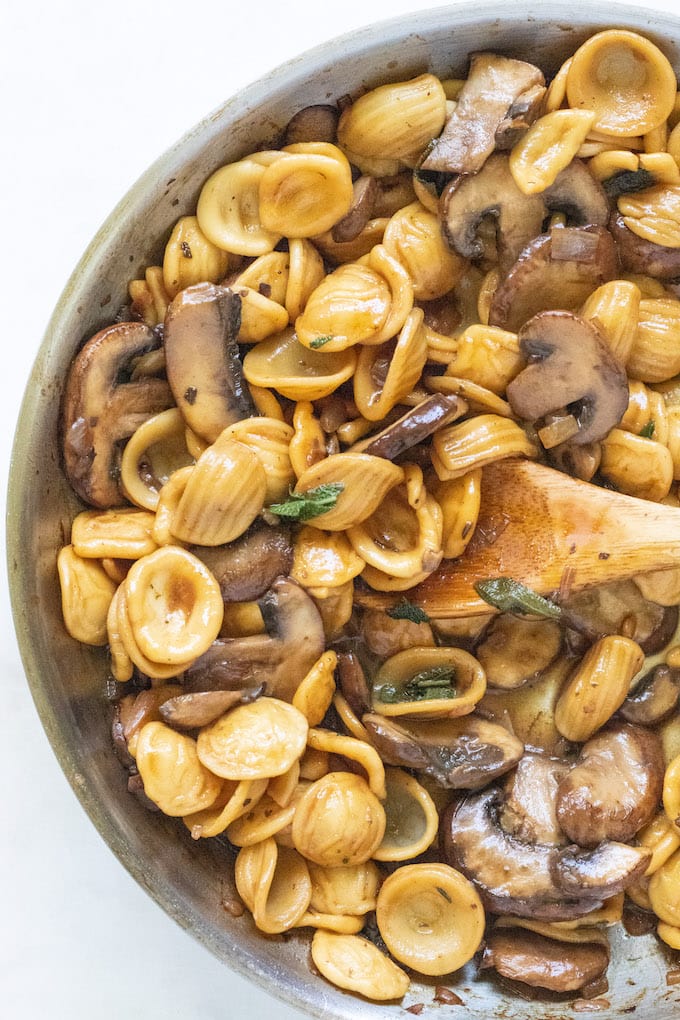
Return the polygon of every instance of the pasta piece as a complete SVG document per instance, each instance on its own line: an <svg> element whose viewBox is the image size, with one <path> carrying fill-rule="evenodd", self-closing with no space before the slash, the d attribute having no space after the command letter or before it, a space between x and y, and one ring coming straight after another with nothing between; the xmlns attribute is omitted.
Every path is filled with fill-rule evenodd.
<svg viewBox="0 0 680 1020"><path fill-rule="evenodd" d="M267 505L285 498L295 479L289 453L289 446L294 434L292 427L285 422L263 416L242 420L226 428L222 435L223 440L233 440L244 445L254 453L260 461L264 470L266 485L264 501ZM239 486L244 484L243 478L239 475Z"/></svg>
<svg viewBox="0 0 680 1020"><path fill-rule="evenodd" d="M372 686L372 710L384 716L426 719L452 718L471 713L486 692L486 675L479 661L464 649L452 647L422 647L418 646L400 652L384 661L376 672Z"/></svg>
<svg viewBox="0 0 680 1020"><path fill-rule="evenodd" d="M138 507L153 512L157 510L160 490L174 471L192 464L197 457L189 448L184 420L178 408L170 408L148 419L137 428L126 444L121 459L121 486L126 497Z"/></svg>
<svg viewBox="0 0 680 1020"><path fill-rule="evenodd" d="M340 149L329 143L320 144L304 142L285 147L280 158L267 167L259 182L259 207L261 223L266 230L293 238L308 238L327 230L346 215L352 203L352 180L350 164Z"/></svg>
<svg viewBox="0 0 680 1020"><path fill-rule="evenodd" d="M152 536L154 519L153 514L143 510L122 508L101 511L95 510L83 511L73 519L71 533L71 542L74 552L82 558L116 558L136 560L156 550L157 545Z"/></svg>
<svg viewBox="0 0 680 1020"><path fill-rule="evenodd" d="M295 401L316 400L333 393L352 376L356 366L356 352L352 349L330 352L323 347L318 350L304 346L300 343L294 330L289 328L278 335L262 342L247 352L243 363L244 375L249 383L263 387L271 387L283 396Z"/></svg>
<svg viewBox="0 0 680 1020"><path fill-rule="evenodd" d="M485 914L480 898L473 884L461 874L446 864L423 863L403 866L387 877L380 890L376 910L376 918L381 935L391 954L400 962L424 974L438 976L458 970L473 957L480 945L484 934Z"/></svg>
<svg viewBox="0 0 680 1020"><path fill-rule="evenodd" d="M280 234L267 230L260 221L259 206L259 186L267 168L261 159L248 158L221 167L206 180L199 195L196 211L198 225L205 236L217 247L229 253L248 256L258 256L273 250L280 239Z"/></svg>
<svg viewBox="0 0 680 1020"><path fill-rule="evenodd" d="M595 120L595 113L585 109L569 109L549 112L532 124L510 153L509 165L512 176L521 192L528 195L541 192L553 184L559 173L569 165L585 140Z"/></svg>
<svg viewBox="0 0 680 1020"><path fill-rule="evenodd" d="M305 857L317 864L330 867L365 863L371 858L384 837L386 821L384 808L363 778L346 772L330 772L311 785L298 802L292 826L292 837L295 848Z"/></svg>
<svg viewBox="0 0 680 1020"><path fill-rule="evenodd" d="M359 993L372 1000L383 1001L403 998L411 984L408 975L385 955L369 940L354 934L339 934L320 928L315 932L311 946L312 959L319 972L330 982L340 988Z"/></svg>
<svg viewBox="0 0 680 1020"><path fill-rule="evenodd" d="M165 248L162 271L164 287L170 300L179 292L185 288L205 281L217 283L225 277L232 261L228 253L211 242L203 233L195 216L183 216L176 223Z"/></svg>
<svg viewBox="0 0 680 1020"><path fill-rule="evenodd" d="M217 775L234 780L270 778L285 773L304 751L307 739L308 723L303 714L287 702L268 697L262 697L252 702L238 706L199 733L197 745L200 760Z"/></svg>
<svg viewBox="0 0 680 1020"><path fill-rule="evenodd" d="M235 879L238 892L253 916L256 926L266 934L276 934L287 930L296 925L307 909L311 895L311 883L305 862L295 850L278 846L274 840L268 839L251 847L240 849L235 866Z"/></svg>
<svg viewBox="0 0 680 1020"><path fill-rule="evenodd" d="M599 640L588 651L559 696L554 711L555 723L560 733L569 740L580 742L586 741L606 723L622 704L628 692L631 681L643 664L644 655L638 644L630 639L619 635L610 635Z"/></svg>
<svg viewBox="0 0 680 1020"><path fill-rule="evenodd" d="M267 490L267 476L261 458L252 447L234 439L228 428L201 455L187 477L185 485L172 516L171 532L182 541L207 546L217 546L231 541L244 533L264 506Z"/></svg>
<svg viewBox="0 0 680 1020"><path fill-rule="evenodd" d="M446 96L439 80L433 74L424 74L408 81L379 86L360 97L342 113L338 126L338 143L356 155L400 160L422 150L428 142L442 131L446 115Z"/></svg>
<svg viewBox="0 0 680 1020"><path fill-rule="evenodd" d="M334 671L337 664L337 652L328 649L317 661L303 679L294 694L292 703L306 718L310 727L318 726L323 720L332 702L335 691Z"/></svg>
<svg viewBox="0 0 680 1020"><path fill-rule="evenodd" d="M157 663L180 666L195 659L208 649L219 633L223 616L223 604L219 586L211 573L198 558L186 550L171 546L167 546L138 560L130 570L124 583L127 603L127 612L136 643L144 655Z"/></svg>
<svg viewBox="0 0 680 1020"><path fill-rule="evenodd" d="M426 335L423 328L423 311L415 307L409 314L394 344L375 346L364 345L360 350L354 375L354 398L358 409L366 420L372 422L380 421L398 404L404 400L419 380L427 358Z"/></svg>
<svg viewBox="0 0 680 1020"><path fill-rule="evenodd" d="M62 614L66 630L73 639L87 645L104 646L108 640L107 619L113 597L117 587L97 561L84 559L76 554L72 545L67 545L60 550L56 561L60 585ZM130 679L131 671L124 667L120 670L122 679Z"/></svg>
<svg viewBox="0 0 680 1020"><path fill-rule="evenodd" d="M175 731L161 722L149 722L140 730L136 750L136 764L144 784L144 792L167 816L180 817L209 808L216 800L222 788L222 781L210 772L199 760L196 751L196 742L193 738Z"/></svg>
<svg viewBox="0 0 680 1020"><path fill-rule="evenodd" d="M386 816L386 830L381 844L374 852L374 859L380 861L405 861L416 857L427 850L436 841L439 825L439 815L435 804L427 790L411 775L402 769L388 767L385 774L386 782L386 798L384 804Z"/></svg>
<svg viewBox="0 0 680 1020"><path fill-rule="evenodd" d="M616 135L643 134L657 127L667 119L674 107L677 85L674 71L668 60L656 45L636 32L613 29L593 34L573 54L567 75L566 90L569 107L592 110L596 115L595 128Z"/></svg>

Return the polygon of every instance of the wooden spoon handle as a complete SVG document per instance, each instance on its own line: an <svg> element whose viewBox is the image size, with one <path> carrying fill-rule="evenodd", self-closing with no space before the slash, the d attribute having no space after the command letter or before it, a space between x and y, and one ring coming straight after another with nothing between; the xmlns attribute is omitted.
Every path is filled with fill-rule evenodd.
<svg viewBox="0 0 680 1020"><path fill-rule="evenodd" d="M510 458L483 468L480 513L475 532L464 554L456 560L444 560L439 569L419 585L406 593L409 600L421 606L432 618L461 617L491 611L473 588L476 581L508 575L542 594L557 592L563 584L572 591L633 576L641 573L680 565L680 509L620 494L576 479L543 465ZM375 607L391 606L400 596L365 591L357 594L357 602Z"/></svg>

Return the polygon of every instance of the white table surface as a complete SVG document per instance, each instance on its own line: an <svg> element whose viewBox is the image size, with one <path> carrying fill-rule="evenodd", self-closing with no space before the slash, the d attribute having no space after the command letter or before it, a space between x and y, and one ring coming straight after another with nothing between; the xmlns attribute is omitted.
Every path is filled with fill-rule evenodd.
<svg viewBox="0 0 680 1020"><path fill-rule="evenodd" d="M229 95L282 62L333 35L417 8L444 6L433 0L344 0L340 3L218 0L166 0L162 3L79 0L14 4L3 0L0 11L0 286L3 295L0 424L2 496L4 500L13 431L28 374L52 310L76 262L107 214L151 161ZM48 1020L115 1020L122 1018L211 1020L246 1017L291 1020L302 1015L227 969L166 916L129 876L95 831L64 777L46 739L26 685L13 630L7 588L3 584L0 653L0 774L2 778L2 820L0 824L0 1016ZM638 5L672 11L676 0L655 0Z"/></svg>

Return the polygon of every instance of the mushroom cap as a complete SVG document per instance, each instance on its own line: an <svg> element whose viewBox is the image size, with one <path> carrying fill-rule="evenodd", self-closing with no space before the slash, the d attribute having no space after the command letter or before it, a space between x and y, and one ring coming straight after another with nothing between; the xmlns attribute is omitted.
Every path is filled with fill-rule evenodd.
<svg viewBox="0 0 680 1020"><path fill-rule="evenodd" d="M271 587L277 577L289 574L293 561L293 551L290 529L284 525L273 526L256 521L243 535L228 544L216 547L190 546L190 551L205 563L219 584L223 599L227 602L238 601L253 601L263 596Z"/></svg>
<svg viewBox="0 0 680 1020"><path fill-rule="evenodd" d="M502 725L472 715L431 721L402 720L398 723L377 713L368 712L361 718L372 742L385 762L413 769L431 777L438 785L451 789L478 789L511 769L523 755L523 744Z"/></svg>
<svg viewBox="0 0 680 1020"><path fill-rule="evenodd" d="M466 81L459 95L456 107L422 165L423 170L461 174L472 174L480 170L497 145L497 134L502 138L510 132L517 132L522 117L529 124L538 113L545 91L545 80L542 71L532 64L495 53L482 52L472 55Z"/></svg>
<svg viewBox="0 0 680 1020"><path fill-rule="evenodd" d="M602 185L591 173L585 161L575 158L558 174L554 182L542 194L548 210L565 214L569 225L590 225L607 226L610 215L610 207L607 195Z"/></svg>
<svg viewBox="0 0 680 1020"><path fill-rule="evenodd" d="M499 822L502 794L498 787L492 786L480 792L464 796L451 803L442 814L440 827L441 849L445 861L460 870L476 884L485 907L495 913L554 920L579 917L600 905L603 899L593 890L586 896L572 891L567 894L554 878L554 872L561 850L556 846L527 842L505 831Z"/></svg>
<svg viewBox="0 0 680 1020"><path fill-rule="evenodd" d="M609 229L614 239L618 255L623 270L631 273L648 275L664 281L676 280L680 275L680 248L662 246L637 235L627 227L621 214L615 211L612 215L609 224Z"/></svg>
<svg viewBox="0 0 680 1020"><path fill-rule="evenodd" d="M574 992L593 984L606 973L610 955L606 937L585 943L566 943L537 933L516 928L496 928L487 937L481 964L482 969L493 967L503 977L555 992Z"/></svg>
<svg viewBox="0 0 680 1020"><path fill-rule="evenodd" d="M583 847L595 847L607 839L627 843L654 816L661 797L665 767L660 739L653 731L627 723L615 723L601 731L583 745L577 762L559 784L557 791L556 812L562 829L572 841Z"/></svg>
<svg viewBox="0 0 680 1020"><path fill-rule="evenodd" d="M211 444L227 426L257 413L243 375L237 340L240 326L241 298L229 288L209 283L200 283L180 291L172 301L166 314L164 336L167 376L174 398L188 426Z"/></svg>
<svg viewBox="0 0 680 1020"><path fill-rule="evenodd" d="M325 638L321 616L312 598L290 577L278 577L259 602L266 629L265 634L236 638L218 638L208 650L185 672L185 686L188 691L234 690L265 683L268 696L287 701L291 700L297 688L325 648Z"/></svg>
<svg viewBox="0 0 680 1020"><path fill-rule="evenodd" d="M440 206L443 231L449 246L464 258L477 259L484 257L484 247L477 234L481 221L486 217L494 217L497 222L497 243L499 263L503 271L513 264L531 240L540 234L546 212L542 195L525 195L518 187L509 169L508 156L501 154L495 154L489 157L479 172L462 174L451 181L442 192Z"/></svg>
<svg viewBox="0 0 680 1020"><path fill-rule="evenodd" d="M618 271L615 247L611 235L602 226L555 227L547 234L533 233L513 264L508 267L493 295L489 311L489 324L516 332L534 315L545 310L561 309L576 312L591 294L602 284L614 278Z"/></svg>
<svg viewBox="0 0 680 1020"><path fill-rule="evenodd" d="M614 357L593 324L568 311L545 311L536 315L525 324L519 333L520 348L530 362L507 386L507 397L514 412L519 418L535 422L551 412L572 407L580 430L570 441L578 446L603 438L620 420L628 407L628 384L625 369Z"/></svg>
<svg viewBox="0 0 680 1020"><path fill-rule="evenodd" d="M130 381L131 361L158 346L158 339L149 327L140 322L120 322L99 331L84 345L72 363L67 380L61 408L61 428L64 468L71 485L79 496L92 506L103 508L118 506L124 501L118 482L120 447L145 420L171 406L173 401L168 384L162 379L150 377Z"/></svg>

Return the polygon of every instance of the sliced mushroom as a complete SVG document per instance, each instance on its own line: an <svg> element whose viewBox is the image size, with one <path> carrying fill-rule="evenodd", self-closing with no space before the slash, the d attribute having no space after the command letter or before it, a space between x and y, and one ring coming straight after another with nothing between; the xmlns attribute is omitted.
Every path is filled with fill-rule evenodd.
<svg viewBox="0 0 680 1020"><path fill-rule="evenodd" d="M374 206L379 192L377 179L368 175L363 175L353 182L353 194L352 203L347 214L333 226L331 234L334 242L339 243L350 241L357 237L374 215Z"/></svg>
<svg viewBox="0 0 680 1020"><path fill-rule="evenodd" d="M481 969L493 967L503 977L536 987L559 993L579 991L593 985L606 974L610 956L606 937L585 943L568 943L549 938L540 934L515 928L496 928L487 937L480 965Z"/></svg>
<svg viewBox="0 0 680 1020"><path fill-rule="evenodd" d="M478 789L511 769L520 759L524 749L522 743L501 725L470 714L464 717L424 722L409 720L396 723L391 719L375 713L366 713L362 720L372 743L386 763L415 769L430 777L440 786L452 789Z"/></svg>
<svg viewBox="0 0 680 1020"><path fill-rule="evenodd" d="M667 719L677 708L680 697L680 670L661 663L652 668L632 690L619 710L619 715L628 722L645 726L652 726Z"/></svg>
<svg viewBox="0 0 680 1020"><path fill-rule="evenodd" d="M502 805L502 793L494 786L480 792L467 795L451 803L443 812L441 823L441 848L445 861L465 874L477 887L486 908L497 914L555 920L581 916L602 903L596 896L566 895L553 876L553 866L562 851L559 847L527 842L504 831L499 820L499 812Z"/></svg>
<svg viewBox="0 0 680 1020"><path fill-rule="evenodd" d="M567 842L558 820L556 810L556 798L559 785L569 770L569 764L564 760L533 753L525 753L515 768L508 776L504 785L504 796L499 816L503 829L525 842L559 845Z"/></svg>
<svg viewBox="0 0 680 1020"><path fill-rule="evenodd" d="M515 139L520 117L526 119L537 116L545 90L544 74L532 64L493 53L479 53L472 56L466 81L458 97L457 104L438 139L422 165L424 170L462 174L470 174L479 171L496 146L497 134L507 144L507 132L514 129Z"/></svg>
<svg viewBox="0 0 680 1020"><path fill-rule="evenodd" d="M450 247L466 259L482 259L487 252L479 231L483 221L492 217L496 222L496 246L501 272L505 273L525 248L541 231L545 214L545 205L541 195L526 195L520 191L510 171L507 155L495 154L489 158L478 173L462 175L452 180L443 191L440 202L443 232Z"/></svg>
<svg viewBox="0 0 680 1020"><path fill-rule="evenodd" d="M209 725L237 704L248 703L262 694L265 685L263 683L256 687L247 688L243 690L215 691L207 691L181 694L169 699L162 704L159 711L163 721L174 728L191 729Z"/></svg>
<svg viewBox="0 0 680 1020"><path fill-rule="evenodd" d="M351 448L355 452L367 453L390 460L395 460L403 453L427 439L439 428L453 421L467 411L467 404L457 395L437 393L429 396L381 431L356 444Z"/></svg>
<svg viewBox="0 0 680 1020"><path fill-rule="evenodd" d="M637 235L626 226L622 215L616 212L612 215L609 225L623 270L632 273L648 275L664 281L676 280L680 275L680 248L662 246Z"/></svg>
<svg viewBox="0 0 680 1020"><path fill-rule="evenodd" d="M218 547L190 546L190 551L205 563L219 584L224 602L253 601L264 595L278 577L288 575L292 567L293 553L290 529L284 526L271 526L265 523L255 522L246 533L231 543Z"/></svg>
<svg viewBox="0 0 680 1020"><path fill-rule="evenodd" d="M660 739L653 731L626 722L612 724L598 733L583 745L577 762L560 783L557 792L556 812L561 828L572 841L583 847L594 847L606 840L628 842L655 814L661 797L665 767Z"/></svg>
<svg viewBox="0 0 680 1020"><path fill-rule="evenodd" d="M371 706L371 695L369 685L361 662L355 651L338 651L337 672L340 690L355 715L360 718L365 713L369 711Z"/></svg>
<svg viewBox="0 0 680 1020"><path fill-rule="evenodd" d="M501 789L494 786L480 792L463 796L447 806L442 815L440 831L441 850L446 862L462 871L477 887L486 908L498 914L549 920L564 920L580 916L601 906L604 900L625 888L645 870L650 858L649 851L617 843L605 843L593 851L527 842L505 831L499 817L502 801ZM584 883L579 884L575 876L581 874Z"/></svg>
<svg viewBox="0 0 680 1020"><path fill-rule="evenodd" d="M665 607L644 598L633 580L625 580L604 585L600 585L568 595L560 603L570 616L579 621L589 641L609 634L622 633L636 641L646 655L655 654L665 648L675 633L678 622L678 606ZM572 650L578 653L583 651L582 642L571 631L568 637Z"/></svg>
<svg viewBox="0 0 680 1020"><path fill-rule="evenodd" d="M337 134L337 125L339 120L340 112L336 105L325 104L318 104L305 107L298 111L290 120L285 128L284 141L285 145L310 142L335 142Z"/></svg>
<svg viewBox="0 0 680 1020"><path fill-rule="evenodd" d="M599 899L607 899L623 891L643 876L651 859L651 851L645 848L632 846L619 842L607 841L590 850L572 846L564 849L553 859L552 868L556 881L565 892L575 896L595 895Z"/></svg>
<svg viewBox="0 0 680 1020"><path fill-rule="evenodd" d="M200 283L180 291L171 303L166 314L164 334L167 377L176 402L188 426L198 435L211 444L229 424L257 413L244 379L237 341L240 324L241 298L229 288L208 283Z"/></svg>
<svg viewBox="0 0 680 1020"><path fill-rule="evenodd" d="M560 625L553 621L512 615L505 612L497 616L491 623L476 648L475 654L485 670L488 684L492 687L507 690L518 688L540 676L556 658L562 646L562 631Z"/></svg>
<svg viewBox="0 0 680 1020"><path fill-rule="evenodd" d="M325 638L321 616L311 597L292 579L280 576L259 602L266 629L266 634L230 639L217 639L208 651L185 672L185 686L188 692L223 690L238 690L265 682L267 695L290 702L298 686L325 648Z"/></svg>
<svg viewBox="0 0 680 1020"><path fill-rule="evenodd" d="M628 405L628 384L625 369L615 358L593 325L570 312L562 311L543 311L531 318L519 331L520 349L530 362L507 386L507 398L515 414L521 419L536 422L558 408L569 407L579 429L570 441L576 445L582 445L602 438L621 419Z"/></svg>
<svg viewBox="0 0 680 1020"><path fill-rule="evenodd" d="M536 313L550 309L577 310L597 287L615 277L618 270L613 240L607 230L598 226L555 227L547 234L531 233L513 265L505 266L506 272L492 296L489 313L489 324L516 332ZM521 222L522 212L517 208L516 213Z"/></svg>
<svg viewBox="0 0 680 1020"><path fill-rule="evenodd" d="M610 207L606 192L599 181L595 178L584 161L574 158L564 170L560 172L553 183L542 193L548 211L564 213L569 226L597 225L606 227L610 217Z"/></svg>
<svg viewBox="0 0 680 1020"><path fill-rule="evenodd" d="M174 401L166 381L158 378L144 377L130 382L133 360L159 345L156 336L145 324L138 322L120 322L101 330L86 343L74 360L70 369L62 402L61 425L65 472L76 493L90 505L100 508L119 506L124 500L119 485L119 459L122 445L142 423L155 414L170 407Z"/></svg>

